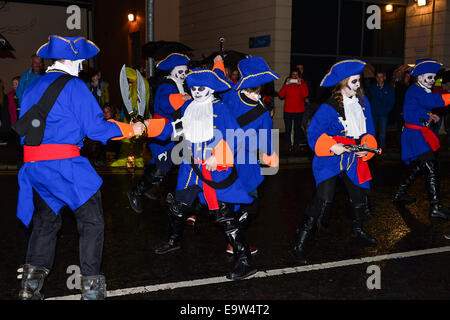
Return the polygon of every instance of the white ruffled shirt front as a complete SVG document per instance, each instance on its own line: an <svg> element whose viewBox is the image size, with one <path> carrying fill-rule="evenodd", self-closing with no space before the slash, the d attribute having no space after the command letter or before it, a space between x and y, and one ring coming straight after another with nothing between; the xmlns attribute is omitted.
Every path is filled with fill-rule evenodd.
<svg viewBox="0 0 450 320"><path fill-rule="evenodd" d="M213 111L213 104L214 96L211 96L206 100L202 102L198 102L193 100L186 109L183 117L182 118L183 129L182 132L184 135L185 139L193 143L198 143L205 142L211 140L214 136L214 125L213 120L214 116Z"/></svg>
<svg viewBox="0 0 450 320"><path fill-rule="evenodd" d="M355 96L349 98L344 96L343 102L346 120L341 119L341 123L343 124L345 130L348 137L352 137L354 139L359 139L363 134L367 133L366 125L366 121L364 113L357 97Z"/></svg>

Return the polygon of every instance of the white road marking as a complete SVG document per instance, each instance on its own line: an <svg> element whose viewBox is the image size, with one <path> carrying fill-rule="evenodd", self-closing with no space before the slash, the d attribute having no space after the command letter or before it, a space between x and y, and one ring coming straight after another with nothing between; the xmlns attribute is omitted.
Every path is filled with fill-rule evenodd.
<svg viewBox="0 0 450 320"><path fill-rule="evenodd" d="M412 257L439 253L450 252L450 246L444 247L390 254L376 256L357 259L351 259L333 262L295 267L262 271L258 272L252 276L241 281L258 278L263 278L275 276L320 270L363 264L385 260L400 259ZM194 280L168 283L114 290L107 292L107 297L112 297L147 293L166 290L171 290L188 287L194 287L213 284L232 282L225 277L213 277L211 278L200 279ZM56 297L45 299L48 300L79 300L82 295L71 295L67 296Z"/></svg>

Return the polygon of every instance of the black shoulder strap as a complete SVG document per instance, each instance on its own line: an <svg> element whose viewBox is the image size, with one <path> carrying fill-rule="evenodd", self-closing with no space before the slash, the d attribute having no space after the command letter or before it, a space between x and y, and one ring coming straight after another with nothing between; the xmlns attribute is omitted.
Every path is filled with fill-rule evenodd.
<svg viewBox="0 0 450 320"><path fill-rule="evenodd" d="M23 144L30 146L37 146L41 144L44 134L47 116L54 105L59 95L69 80L75 77L65 74L57 78L46 90L37 104L33 106L14 124L13 129L19 136L26 136Z"/></svg>
<svg viewBox="0 0 450 320"><path fill-rule="evenodd" d="M237 179L238 177L236 166L233 166L232 169L231 174L226 178L221 181L217 182L208 180L204 177L201 171L198 166L194 163L194 160L191 156L191 162L190 164L194 171L201 180L208 185L215 189L225 189L232 185Z"/></svg>
<svg viewBox="0 0 450 320"><path fill-rule="evenodd" d="M250 110L239 117L238 116L237 121L240 127L244 127L258 118L266 112L268 112L268 111L260 102L258 105Z"/></svg>

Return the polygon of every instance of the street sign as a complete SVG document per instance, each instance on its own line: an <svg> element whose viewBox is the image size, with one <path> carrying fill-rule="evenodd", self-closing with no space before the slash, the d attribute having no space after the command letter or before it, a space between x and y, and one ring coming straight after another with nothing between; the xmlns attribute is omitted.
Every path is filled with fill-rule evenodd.
<svg viewBox="0 0 450 320"><path fill-rule="evenodd" d="M253 37L249 38L249 48L259 48L266 47L270 46L271 40L271 36L269 35L265 35L263 36Z"/></svg>

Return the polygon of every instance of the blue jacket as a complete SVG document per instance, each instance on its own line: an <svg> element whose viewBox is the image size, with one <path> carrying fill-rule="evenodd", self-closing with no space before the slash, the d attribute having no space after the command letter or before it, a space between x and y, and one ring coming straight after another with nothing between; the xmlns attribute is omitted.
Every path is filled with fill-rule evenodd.
<svg viewBox="0 0 450 320"><path fill-rule="evenodd" d="M17 215L26 226L30 223L34 211L33 196L33 189L37 192L52 210L57 214L66 205L75 210L81 206L98 191L102 183L101 179L85 157L80 156L74 158L32 162L25 163L18 174L19 192ZM84 82L79 77L70 80L62 91L48 115L42 144L63 144L76 145L81 148L85 137L107 144L108 139L122 136L121 130L116 124L103 120L103 113L98 103ZM23 95L20 117L24 115L32 106L38 102L49 85L63 73L54 71L46 74L32 84ZM20 140L23 144L24 137Z"/></svg>
<svg viewBox="0 0 450 320"><path fill-rule="evenodd" d="M405 122L414 125L423 126L421 119L428 121L432 108L445 107L445 103L441 95L436 93L427 93L424 88L423 88L416 83L410 86L406 93L403 114ZM421 131L419 130L409 129L405 127L403 130L401 139L402 149L402 160L407 164L414 160L419 156L431 150L431 148L425 140Z"/></svg>
<svg viewBox="0 0 450 320"><path fill-rule="evenodd" d="M176 110L172 106L169 100L170 94L179 94L178 88L175 85L168 82L165 82L158 86L155 96L154 109L154 114L158 115L165 118L170 122L174 121L172 115ZM175 146L175 142L169 140L163 141L153 138L148 141L149 148L152 154L152 163L154 163L156 159L160 154L170 150Z"/></svg>
<svg viewBox="0 0 450 320"><path fill-rule="evenodd" d="M271 131L273 128L273 121L270 115L270 111L268 110L264 114L242 128L244 132L248 137L245 141L245 152L239 153L238 158L241 158L237 165L238 173L248 193L252 192L261 184L264 179L258 159L258 150L268 155L272 155L272 146ZM236 119L259 105L258 103L245 98L240 91L230 90L223 95L224 102L228 105L233 115Z"/></svg>
<svg viewBox="0 0 450 320"><path fill-rule="evenodd" d="M357 173L357 162L358 158L355 153L348 153L346 152L339 156L335 155L331 156L319 157L315 154L313 161L313 172L316 182L316 186L322 182L331 178L345 171L353 183L358 186L366 189L370 189L370 181L359 184ZM318 138L324 133L331 137L336 136L340 136L345 137L344 127L341 122L339 113L330 104L324 103L319 108L314 115L308 128L308 144L314 152ZM375 136L370 104L366 96L364 99L364 105L362 105L363 112L366 118L366 125L367 133Z"/></svg>
<svg viewBox="0 0 450 320"><path fill-rule="evenodd" d="M16 91L16 95L19 101L20 106L22 103L22 98L25 91L31 84L42 76L41 74L36 74L32 72L32 68L29 68L20 78L18 87Z"/></svg>
<svg viewBox="0 0 450 320"><path fill-rule="evenodd" d="M224 103L219 100L214 100L213 105L214 117L213 121L214 129L219 130L224 141L228 143L234 155L234 163L236 163L237 151L242 145L242 136L238 135L231 137L234 141L228 140L226 129L230 129L237 130L239 127L235 119L229 111L228 107ZM216 193L218 201L236 204L246 203L247 204L252 203L253 199L248 195L240 177L230 186L224 189L216 189ZM190 159L184 159L180 165L178 173L178 177L176 189L177 191L186 189L191 186L197 185L203 189L203 182L194 171L190 164ZM206 160L212 155L212 151L220 141L216 136L210 141L202 143L192 143L186 140L188 150L192 153L193 157L198 160ZM231 173L233 169L229 168L225 171L215 171L211 172L212 180L218 182L227 178ZM163 140L169 138L173 132L172 124L168 123L161 134L158 138ZM192 101L186 101L181 110L183 115L187 107ZM201 203L207 204L202 192L199 196ZM198 164L197 166L201 169L201 165Z"/></svg>
<svg viewBox="0 0 450 320"><path fill-rule="evenodd" d="M383 116L387 117L393 108L395 101L395 93L393 89L389 84L385 83L383 87L380 87L376 84L371 86L368 91L368 96L370 100L373 115Z"/></svg>

